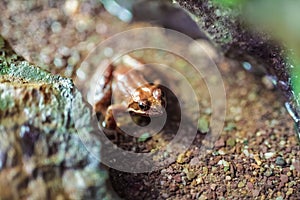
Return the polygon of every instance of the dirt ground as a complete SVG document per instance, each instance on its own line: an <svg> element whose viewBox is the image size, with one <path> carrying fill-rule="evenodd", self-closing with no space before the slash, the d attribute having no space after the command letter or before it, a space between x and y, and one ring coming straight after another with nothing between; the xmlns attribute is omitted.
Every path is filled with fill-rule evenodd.
<svg viewBox="0 0 300 200"><path fill-rule="evenodd" d="M159 171L147 174L132 174L111 170L111 179L114 187L119 194L126 199L223 199L231 198L236 199L247 198L270 199L283 199L287 198L298 199L300 195L299 190L299 163L299 147L295 135L292 122L284 107L279 93L267 89L262 83L261 78L249 74L236 65L228 65L228 68L222 70L223 79L226 87L227 103L227 114L224 130L215 144L215 148L209 153L205 155L199 151L203 137L200 132L188 151L169 166Z"/></svg>
<svg viewBox="0 0 300 200"><path fill-rule="evenodd" d="M188 151L180 155L174 163L161 170L146 174L132 174L110 169L110 178L113 188L120 197L127 199L244 199L300 199L300 157L299 144L294 132L293 122L284 107L284 102L279 92L269 89L263 84L262 77L258 77L243 70L240 64L225 59L220 67L220 71L226 88L227 104L227 113L224 129L220 137L215 143L215 148L208 153L203 154L199 149L204 136L199 132ZM29 13L5 4L0 4L4 11L1 15L1 34L10 41L16 51L32 62L40 64L53 73L58 73L75 79L78 74L77 68L88 52L99 42L118 32L135 27L146 26L142 24L126 24L111 16L97 3L90 1L78 5L74 10L62 11L64 5L58 5L61 9L37 6L32 6ZM143 150L152 147L157 143L151 139L141 144ZM34 38L29 26L35 27L35 23L40 28ZM122 145L129 149L136 144L125 143L125 139ZM159 141L159 134L155 140Z"/></svg>

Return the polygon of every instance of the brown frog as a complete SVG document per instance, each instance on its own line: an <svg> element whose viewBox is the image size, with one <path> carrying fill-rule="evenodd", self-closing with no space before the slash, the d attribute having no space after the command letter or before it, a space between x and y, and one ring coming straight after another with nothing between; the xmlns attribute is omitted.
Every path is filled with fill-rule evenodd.
<svg viewBox="0 0 300 200"><path fill-rule="evenodd" d="M97 99L96 103L94 107L96 113L100 113L104 116L103 127L111 129L115 129L117 126L114 116L115 116L121 113L128 112L135 115L150 117L161 116L164 112L166 104L165 96L162 90L159 86L159 82L155 80L153 84L146 80L142 72L145 67L141 62L127 55L121 58L121 62L109 65L99 83L98 90L97 92L101 97Z"/></svg>

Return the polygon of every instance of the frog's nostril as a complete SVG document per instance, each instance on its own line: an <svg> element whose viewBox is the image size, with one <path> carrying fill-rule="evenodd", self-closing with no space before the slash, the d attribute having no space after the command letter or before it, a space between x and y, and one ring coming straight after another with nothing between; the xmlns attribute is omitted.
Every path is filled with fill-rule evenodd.
<svg viewBox="0 0 300 200"><path fill-rule="evenodd" d="M149 101L145 100L144 101L140 101L138 105L139 105L139 107L141 110L145 111L149 110L151 105Z"/></svg>

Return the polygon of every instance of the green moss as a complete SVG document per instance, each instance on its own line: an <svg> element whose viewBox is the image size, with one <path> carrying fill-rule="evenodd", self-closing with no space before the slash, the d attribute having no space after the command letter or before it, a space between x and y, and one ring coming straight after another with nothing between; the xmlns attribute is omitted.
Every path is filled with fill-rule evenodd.
<svg viewBox="0 0 300 200"><path fill-rule="evenodd" d="M236 129L236 127L235 123L231 122L229 122L225 128L224 126L224 131L232 131Z"/></svg>
<svg viewBox="0 0 300 200"><path fill-rule="evenodd" d="M2 93L4 92L0 90L2 94L0 97L0 110L2 110L2 111L12 107L14 106L14 102L12 97L11 99L11 96L7 95L4 94L6 93Z"/></svg>
<svg viewBox="0 0 300 200"><path fill-rule="evenodd" d="M202 133L207 133L209 130L209 123L206 117L201 117L198 121L198 128L201 132Z"/></svg>
<svg viewBox="0 0 300 200"><path fill-rule="evenodd" d="M236 7L240 5L246 1L244 0L213 0L213 4L214 3L218 5L220 5L224 7Z"/></svg>
<svg viewBox="0 0 300 200"><path fill-rule="evenodd" d="M151 136L150 134L146 132L147 133L142 134L138 139L138 142L144 142L152 137Z"/></svg>
<svg viewBox="0 0 300 200"><path fill-rule="evenodd" d="M293 67L290 69L291 79L292 88L294 93L294 97L296 101L298 108L300 105L300 55L295 58L294 58L292 63Z"/></svg>
<svg viewBox="0 0 300 200"><path fill-rule="evenodd" d="M5 45L5 43L2 37L0 37L0 49L3 49Z"/></svg>
<svg viewBox="0 0 300 200"><path fill-rule="evenodd" d="M9 69L9 66L5 56L5 54L3 51L2 53L0 52L1 53L0 56L0 75L4 75L8 73ZM1 36L0 38L1 40Z"/></svg>
<svg viewBox="0 0 300 200"><path fill-rule="evenodd" d="M29 82L38 82L42 81L46 83L53 83L54 81L53 82L54 77L51 77L49 73L38 68L32 65L25 61L21 61L23 62L19 62L16 66L15 64L10 64L9 70L7 74L10 76L14 77L21 78Z"/></svg>
<svg viewBox="0 0 300 200"><path fill-rule="evenodd" d="M0 62L0 75L4 75L8 73L9 69L5 63L1 62L1 61L0 59L1 64Z"/></svg>

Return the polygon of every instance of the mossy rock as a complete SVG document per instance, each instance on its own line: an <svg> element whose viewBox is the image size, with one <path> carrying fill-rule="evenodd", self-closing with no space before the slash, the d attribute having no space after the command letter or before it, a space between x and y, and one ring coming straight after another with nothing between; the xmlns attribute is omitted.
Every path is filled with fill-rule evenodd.
<svg viewBox="0 0 300 200"><path fill-rule="evenodd" d="M100 153L101 143L93 138L93 129L90 124L91 120L91 111L88 105L84 102L80 92L75 87L72 80L57 75L53 75L25 61L14 53L4 40L0 37L0 152L0 187L5 189L0 191L0 199L54 199L58 198L63 199L109 199L106 189L105 182L107 178L107 172L100 168L100 161L90 155L85 145L92 146L94 151ZM80 139L84 136L85 142Z"/></svg>

